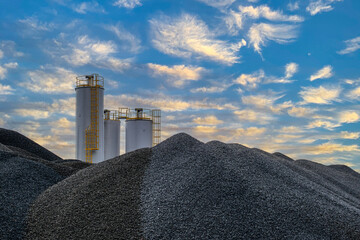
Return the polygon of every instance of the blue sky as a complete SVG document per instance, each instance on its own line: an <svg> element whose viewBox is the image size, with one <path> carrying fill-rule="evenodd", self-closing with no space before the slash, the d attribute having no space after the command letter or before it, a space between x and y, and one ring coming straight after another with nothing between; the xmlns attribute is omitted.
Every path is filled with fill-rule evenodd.
<svg viewBox="0 0 360 240"><path fill-rule="evenodd" d="M271 152L280 151L296 159L305 158L327 164L345 164L360 171L359 123L360 67L360 0L287 0L281 1L241 0L130 0L84 1L63 0L23 1L0 1L0 127L17 130L65 158L74 158L74 148L75 76L97 72L105 78L105 107L111 109L122 107L162 108L162 135L164 140L177 132L186 132L203 141L218 140L225 142L235 142Z"/></svg>

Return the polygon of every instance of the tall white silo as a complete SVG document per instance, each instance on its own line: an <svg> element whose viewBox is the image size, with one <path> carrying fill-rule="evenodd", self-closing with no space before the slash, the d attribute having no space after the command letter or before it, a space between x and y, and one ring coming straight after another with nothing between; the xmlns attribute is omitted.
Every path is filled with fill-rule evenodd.
<svg viewBox="0 0 360 240"><path fill-rule="evenodd" d="M92 163L96 163L104 161L104 121L103 117L104 107L104 82L103 78L97 74L94 74L77 77L75 92L76 90L76 159Z"/></svg>
<svg viewBox="0 0 360 240"><path fill-rule="evenodd" d="M145 114L141 108L137 108L139 109L135 109L135 115L133 116L130 115L126 120L126 129L125 136L126 140L125 144L126 152L130 152L138 149L148 147L152 147L153 143L153 122L151 118Z"/></svg>
<svg viewBox="0 0 360 240"><path fill-rule="evenodd" d="M105 143L104 150L104 160L107 160L116 157L120 155L120 127L121 129L120 120L117 111L104 110L104 114L105 118L104 119L104 145Z"/></svg>

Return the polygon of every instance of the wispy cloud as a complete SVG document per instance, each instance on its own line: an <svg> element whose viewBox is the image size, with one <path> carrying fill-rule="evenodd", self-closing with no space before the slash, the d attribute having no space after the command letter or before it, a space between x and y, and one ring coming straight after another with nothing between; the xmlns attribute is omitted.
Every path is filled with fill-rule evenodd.
<svg viewBox="0 0 360 240"><path fill-rule="evenodd" d="M97 67L114 70L115 71L121 72L130 67L129 60L125 59L120 59L113 56L117 52L117 48L116 44L112 41L102 41L90 39L87 35L85 35L78 37L75 43L70 45L70 51L60 57L69 63L75 66L82 66L88 64L94 65Z"/></svg>
<svg viewBox="0 0 360 240"><path fill-rule="evenodd" d="M224 19L231 34L236 35L238 34L238 30L243 29L246 18L253 19L258 19L263 18L271 21L286 22L301 22L305 20L302 17L297 15L286 15L281 12L283 11L277 11L272 9L266 5L261 5L257 7L251 6L240 6L238 7L238 11L230 10L228 14Z"/></svg>
<svg viewBox="0 0 360 240"><path fill-rule="evenodd" d="M185 85L188 81L195 81L200 79L202 74L205 70L204 68L195 66L176 65L169 67L169 66L150 63L147 65L152 72L155 76L162 76L166 77L167 80L170 85L177 87L181 87Z"/></svg>
<svg viewBox="0 0 360 240"><path fill-rule="evenodd" d="M208 115L210 116L202 117L198 117L193 119L193 122L197 124L204 125L218 125L223 123L223 121L218 119L217 117L213 115Z"/></svg>
<svg viewBox="0 0 360 240"><path fill-rule="evenodd" d="M196 17L188 14L183 14L177 18L172 18L165 16L155 19L150 20L152 36L153 37L152 42L155 48L166 54L187 58L192 57L215 61L229 65L231 65L238 62L240 58L237 54L242 46L246 45L245 40L241 40L239 43L231 44L225 41L216 39L214 33L210 31L205 23Z"/></svg>
<svg viewBox="0 0 360 240"><path fill-rule="evenodd" d="M295 106L293 107L287 111L290 116L297 117L309 117L313 115L316 109L301 107L295 107Z"/></svg>
<svg viewBox="0 0 360 240"><path fill-rule="evenodd" d="M299 94L303 99L303 104L313 103L318 104L329 104L333 102L334 101L339 101L339 96L342 90L341 88L337 87L325 87L321 86L317 88L315 87L303 87Z"/></svg>
<svg viewBox="0 0 360 240"><path fill-rule="evenodd" d="M234 111L234 113L237 117L239 120L257 123L262 124L267 124L275 119L274 118L271 114L260 112L261 111L256 111L249 109L243 109L245 110L240 110Z"/></svg>
<svg viewBox="0 0 360 240"><path fill-rule="evenodd" d="M254 47L255 51L261 54L261 47L266 45L267 41L274 41L280 44L288 43L294 40L297 36L297 25L276 24L278 25L273 24L261 23L252 25L248 33L248 36L250 40L250 44Z"/></svg>
<svg viewBox="0 0 360 240"><path fill-rule="evenodd" d="M14 69L18 67L18 63L16 62L9 62L11 63L7 63L2 66L0 64L0 80L5 79L7 75L8 71L8 69Z"/></svg>
<svg viewBox="0 0 360 240"><path fill-rule="evenodd" d="M293 62L289 63L285 66L285 78L291 78L294 74L298 72L298 64L297 64Z"/></svg>
<svg viewBox="0 0 360 240"><path fill-rule="evenodd" d="M141 44L141 40L134 35L128 31L119 23L118 24L105 26L105 30L106 29L114 33L121 42L121 46L123 49L132 53L139 53L142 48Z"/></svg>
<svg viewBox="0 0 360 240"><path fill-rule="evenodd" d="M347 54L357 51L359 48L360 50L360 37L355 37L357 38L350 39L345 41L346 47L346 48L342 50L337 52L339 54L344 55L342 54Z"/></svg>
<svg viewBox="0 0 360 240"><path fill-rule="evenodd" d="M231 5L236 1L234 0L198 0L196 1L202 2L210 6L217 8L222 8L227 7Z"/></svg>
<svg viewBox="0 0 360 240"><path fill-rule="evenodd" d="M29 17L27 18L18 20L18 22L26 26L26 32L30 33L32 31L49 31L53 29L55 24L43 22L39 21L36 17Z"/></svg>
<svg viewBox="0 0 360 240"><path fill-rule="evenodd" d="M299 1L295 1L293 2L289 2L287 6L287 7L290 11L294 11L299 9L300 8L299 3Z"/></svg>
<svg viewBox="0 0 360 240"><path fill-rule="evenodd" d="M304 149L305 151L315 155L324 154L330 154L336 152L349 152L360 151L358 145L346 145L340 144L338 143L329 142L314 146L308 146L304 147Z"/></svg>
<svg viewBox="0 0 360 240"><path fill-rule="evenodd" d="M312 0L309 4L306 9L311 15L315 15L322 12L327 12L333 10L333 8L332 4L336 2L341 2L344 0Z"/></svg>
<svg viewBox="0 0 360 240"><path fill-rule="evenodd" d="M14 90L15 91L12 87L8 85L4 85L0 84L0 95L10 95L14 94Z"/></svg>
<svg viewBox="0 0 360 240"><path fill-rule="evenodd" d="M334 73L333 74L333 70L332 66L328 65L326 66L325 66L321 69L316 72L315 74L310 76L310 81L313 81L319 79L326 79L332 77Z"/></svg>
<svg viewBox="0 0 360 240"><path fill-rule="evenodd" d="M206 87L202 87L189 90L193 93L220 93L226 90L230 85L226 84L223 86L216 86Z"/></svg>
<svg viewBox="0 0 360 240"><path fill-rule="evenodd" d="M288 102L284 102L280 104L274 104L277 100L282 98L283 96L262 95L250 95L248 96L243 96L241 99L244 104L253 106L256 108L263 109L267 109L274 113L280 113L282 110L287 109L293 106L293 105L290 101Z"/></svg>
<svg viewBox="0 0 360 240"><path fill-rule="evenodd" d="M239 84L245 87L252 89L258 87L259 83L261 83L265 76L265 74L263 70L258 70L258 71L251 74L242 74L234 80L235 85L236 84Z"/></svg>
<svg viewBox="0 0 360 240"><path fill-rule="evenodd" d="M81 14L85 14L89 12L92 12L105 13L105 11L103 7L97 2L95 1L91 1L93 2L83 2L78 4L74 4L72 7L72 9L76 12Z"/></svg>
<svg viewBox="0 0 360 240"><path fill-rule="evenodd" d="M43 67L41 70L30 71L27 73L28 79L27 79L19 84L20 86L24 87L33 92L36 92L50 94L62 93L69 94L73 92L75 81L77 75L73 72L63 68L57 67Z"/></svg>
<svg viewBox="0 0 360 240"><path fill-rule="evenodd" d="M130 9L132 9L138 6L142 6L142 4L140 0L116 0L113 4L113 5L121 8L122 7Z"/></svg>

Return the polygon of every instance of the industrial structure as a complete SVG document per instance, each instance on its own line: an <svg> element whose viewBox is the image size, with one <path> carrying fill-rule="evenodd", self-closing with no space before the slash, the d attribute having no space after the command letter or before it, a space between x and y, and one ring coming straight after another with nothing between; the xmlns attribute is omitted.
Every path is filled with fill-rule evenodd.
<svg viewBox="0 0 360 240"><path fill-rule="evenodd" d="M121 119L125 120L125 147L126 153L140 148L156 146L161 140L161 112L158 108L153 110L140 108L131 109L122 107L117 110L104 110L104 78L97 74L76 77L76 158L90 163L98 163L103 161L120 155L120 141Z"/></svg>

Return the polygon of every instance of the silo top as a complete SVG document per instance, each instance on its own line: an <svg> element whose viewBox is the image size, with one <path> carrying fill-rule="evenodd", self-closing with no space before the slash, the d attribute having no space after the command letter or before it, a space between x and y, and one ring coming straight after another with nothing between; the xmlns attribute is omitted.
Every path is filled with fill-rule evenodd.
<svg viewBox="0 0 360 240"><path fill-rule="evenodd" d="M76 88L85 87L93 87L104 88L104 78L98 74L94 74L96 73L89 75L78 76L76 79Z"/></svg>

